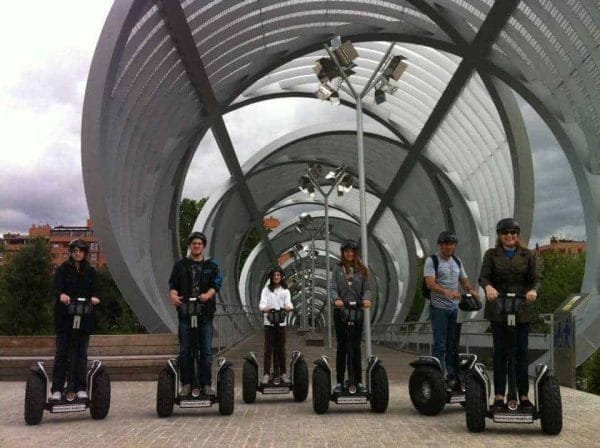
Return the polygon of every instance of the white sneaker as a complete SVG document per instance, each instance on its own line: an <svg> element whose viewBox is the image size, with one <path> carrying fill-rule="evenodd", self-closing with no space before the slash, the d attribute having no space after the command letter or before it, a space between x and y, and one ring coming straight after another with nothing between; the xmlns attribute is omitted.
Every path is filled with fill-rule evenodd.
<svg viewBox="0 0 600 448"><path fill-rule="evenodd" d="M287 373L282 373L280 377L283 383L289 383L291 382L290 378Z"/></svg>
<svg viewBox="0 0 600 448"><path fill-rule="evenodd" d="M51 400L60 401L62 399L62 395L60 391L54 391L56 392L52 393L50 398Z"/></svg>
<svg viewBox="0 0 600 448"><path fill-rule="evenodd" d="M182 396L186 396L190 394L191 392L191 385L189 384L183 384L179 390L179 395Z"/></svg>
<svg viewBox="0 0 600 448"><path fill-rule="evenodd" d="M261 382L264 384L268 384L270 379L270 375L268 374L264 374Z"/></svg>
<svg viewBox="0 0 600 448"><path fill-rule="evenodd" d="M76 397L79 400L88 399L88 395L87 392L82 390L77 392Z"/></svg>

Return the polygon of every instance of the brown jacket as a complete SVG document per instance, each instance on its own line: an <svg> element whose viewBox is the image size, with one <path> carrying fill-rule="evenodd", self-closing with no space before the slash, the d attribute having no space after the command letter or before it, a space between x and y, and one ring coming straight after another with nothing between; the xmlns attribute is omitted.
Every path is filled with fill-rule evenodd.
<svg viewBox="0 0 600 448"><path fill-rule="evenodd" d="M519 247L516 253L512 259L506 256L502 247L496 247L486 251L483 259L479 281L482 289L491 284L501 295L511 293L524 296L526 292L532 289L538 290L540 285L541 277L539 268L534 251ZM517 315L517 323L531 322L536 316L535 304L527 301L522 307ZM506 317L499 315L496 303L487 301L483 317L491 321L504 321Z"/></svg>

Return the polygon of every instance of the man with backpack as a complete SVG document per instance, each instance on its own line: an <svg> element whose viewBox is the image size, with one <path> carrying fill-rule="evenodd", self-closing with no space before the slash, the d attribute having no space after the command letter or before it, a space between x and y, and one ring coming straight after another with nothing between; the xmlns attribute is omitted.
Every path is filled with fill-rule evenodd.
<svg viewBox="0 0 600 448"><path fill-rule="evenodd" d="M458 242L456 235L449 231L442 231L438 237L438 253L427 257L424 268L424 296L430 300L430 314L433 337L433 356L437 358L445 370L449 385L459 388L457 345L460 334L457 330L458 305L462 296L458 289L459 283L466 292L479 299L478 294L471 286L461 261L455 254L456 247Z"/></svg>

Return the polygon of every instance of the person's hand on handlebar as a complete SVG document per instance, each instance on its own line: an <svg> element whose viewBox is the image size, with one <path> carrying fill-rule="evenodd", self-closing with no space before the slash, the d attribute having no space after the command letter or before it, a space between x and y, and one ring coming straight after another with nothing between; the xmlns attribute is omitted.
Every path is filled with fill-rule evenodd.
<svg viewBox="0 0 600 448"><path fill-rule="evenodd" d="M334 303L337 308L343 308L344 306L344 302L341 298L337 298Z"/></svg>
<svg viewBox="0 0 600 448"><path fill-rule="evenodd" d="M294 308L290 306L286 306L288 307L285 307L285 312L288 313L292 311L293 309Z"/></svg>
<svg viewBox="0 0 600 448"><path fill-rule="evenodd" d="M525 297L528 302L534 302L537 298L537 291L533 289L531 290L530 290L526 293Z"/></svg>
<svg viewBox="0 0 600 448"><path fill-rule="evenodd" d="M362 302L362 307L365 308L370 308L371 306L371 300L369 299L364 299Z"/></svg>
<svg viewBox="0 0 600 448"><path fill-rule="evenodd" d="M475 299L480 300L480 299L479 295L477 291L473 289L471 289L466 292L475 298Z"/></svg>
<svg viewBox="0 0 600 448"><path fill-rule="evenodd" d="M182 302L183 296L179 296L179 293L175 290L171 290L169 294L169 297L171 302L174 306L178 306L182 305Z"/></svg>
<svg viewBox="0 0 600 448"><path fill-rule="evenodd" d="M98 305L100 303L100 299L96 297L91 297L91 304L94 305Z"/></svg>
<svg viewBox="0 0 600 448"><path fill-rule="evenodd" d="M199 298L201 302L206 302L212 298L212 295L208 292L206 292L199 295Z"/></svg>
<svg viewBox="0 0 600 448"><path fill-rule="evenodd" d="M69 304L71 299L70 298L67 294L62 293L61 295L60 293L60 302L64 304L64 305L68 305Z"/></svg>
<svg viewBox="0 0 600 448"><path fill-rule="evenodd" d="M459 291L447 290L446 291L444 295L444 296L454 300L459 300L463 297L462 296Z"/></svg>
<svg viewBox="0 0 600 448"><path fill-rule="evenodd" d="M486 296L489 301L493 301L497 298L499 293L498 292L493 286L489 285L488 284L485 288L485 292Z"/></svg>

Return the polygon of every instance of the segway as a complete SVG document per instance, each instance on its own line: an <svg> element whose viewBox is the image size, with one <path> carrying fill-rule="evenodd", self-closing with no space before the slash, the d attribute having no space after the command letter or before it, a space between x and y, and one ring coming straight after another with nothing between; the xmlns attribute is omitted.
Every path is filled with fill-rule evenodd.
<svg viewBox="0 0 600 448"><path fill-rule="evenodd" d="M87 298L78 298L71 301L68 306L68 314L73 316L73 325L69 345L69 366L67 370L66 385L62 391L60 400L51 400L51 381L42 361L38 362L30 368L26 382L24 418L27 424L36 425L41 422L44 410L54 413L68 413L85 411L89 408L92 419L104 419L109 411L111 395L111 390L109 374L102 362L98 360L93 360L87 372L87 399L78 399L75 390L75 370L76 366L75 353L80 341L80 326L82 316L89 315L92 310L91 300Z"/></svg>
<svg viewBox="0 0 600 448"><path fill-rule="evenodd" d="M496 298L500 313L507 318L509 342L508 349L508 384L507 407L501 411L495 411L490 407L489 398L491 393L490 380L482 363L476 363L471 371L467 374L465 383L466 389L466 423L470 432L481 432L485 430L485 417L489 418L498 423L531 423L540 418L542 432L551 435L558 435L562 429L562 405L559 385L551 370L544 364L537 364L535 371L536 375L534 383L535 402L532 410L523 410L519 405L519 398L516 383L516 326L516 316L525 299L515 294L510 293Z"/></svg>
<svg viewBox="0 0 600 448"><path fill-rule="evenodd" d="M353 372L352 353L350 342L356 324L363 319L363 313L356 301L350 301L344 300L344 307L342 311L343 320L346 325L346 336L348 343L348 349L346 363L348 367L348 380L343 383L341 393L331 389L331 380L332 370L329 364L328 357L324 355L315 361L312 380L313 402L313 409L318 414L323 414L328 410L330 400L340 405L363 404L370 402L372 411L382 413L386 411L389 400L389 388L387 374L380 360L374 356L369 357L366 372L366 378L367 386L366 391L359 390L357 386Z"/></svg>
<svg viewBox="0 0 600 448"><path fill-rule="evenodd" d="M478 358L475 354L458 354L458 360L459 372L457 372L458 378L451 380L447 380L444 375L444 368L439 359L433 356L421 356L410 364L414 369L409 380L409 393L411 401L418 412L424 415L433 416L438 414L444 409L445 405L458 403L464 406L465 398L465 391L461 384L460 378L473 368ZM470 294L463 294L459 307L464 311L476 311L481 309L481 303ZM460 328L455 336L458 344L460 339Z"/></svg>
<svg viewBox="0 0 600 448"><path fill-rule="evenodd" d="M207 395L203 392L199 382L198 359L198 342L199 338L198 329L198 319L203 317L205 313L205 304L193 297L179 307L183 317L190 316L190 328L192 339L191 347L193 370L193 377L190 394L181 396L179 392L182 385L181 381L180 362L176 357L168 360L167 365L159 374L157 389L157 398L156 409L159 417L167 417L172 415L175 403L182 409L212 407L215 403L219 403L219 414L224 415L232 415L234 408L234 372L232 368L232 363L222 357L217 360L217 383L216 394Z"/></svg>
<svg viewBox="0 0 600 448"><path fill-rule="evenodd" d="M268 383L263 383L259 381L259 364L254 352L250 352L245 358L243 369L243 399L245 403L252 403L256 400L257 390L265 395L288 394L291 390L295 401L300 402L305 401L308 394L309 379L308 378L308 368L303 356L300 351L293 351L291 355L290 370L290 382L284 382L281 378L281 373L277 364L272 371ZM285 322L286 314L285 310L270 310L267 316L267 319L271 326L280 326Z"/></svg>

